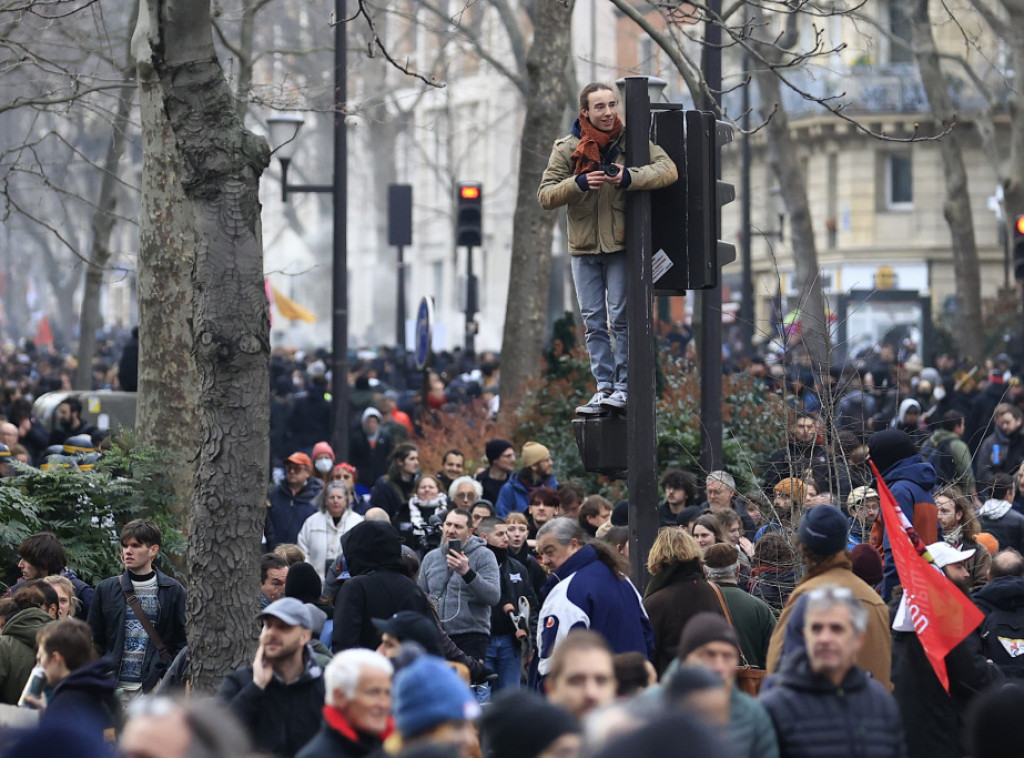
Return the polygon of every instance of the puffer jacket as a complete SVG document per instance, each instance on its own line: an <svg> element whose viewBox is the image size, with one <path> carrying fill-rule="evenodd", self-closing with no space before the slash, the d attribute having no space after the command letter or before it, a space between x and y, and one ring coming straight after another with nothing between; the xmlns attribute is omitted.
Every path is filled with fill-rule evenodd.
<svg viewBox="0 0 1024 758"><path fill-rule="evenodd" d="M326 571L342 551L340 537L365 519L347 507L336 525L333 517L323 511L318 511L306 519L298 535L297 543L306 555L306 561L313 566L321 580L325 579Z"/></svg>
<svg viewBox="0 0 1024 758"><path fill-rule="evenodd" d="M55 620L40 608L27 608L10 616L3 628L3 632L0 636L0 692L3 698L2 702L11 705L16 704L36 662L36 635L39 629Z"/></svg>
<svg viewBox="0 0 1024 758"><path fill-rule="evenodd" d="M826 678L812 672L805 656L798 663L768 680L758 699L771 716L779 743L780 754L789 758L893 758L906 756L901 718L896 701L879 682L871 678L857 666L852 667L838 688Z"/></svg>
<svg viewBox="0 0 1024 758"><path fill-rule="evenodd" d="M497 561L493 553L487 549L485 540L472 535L463 547L463 551L469 559L470 569L465 576L461 576L447 566L447 543L443 541L440 547L428 553L422 561L419 576L419 585L435 605L444 630L450 635L473 633L490 634L491 607L500 601L500 579Z"/></svg>
<svg viewBox="0 0 1024 758"><path fill-rule="evenodd" d="M568 218L568 249L570 255L579 255L617 252L625 249L625 190L655 190L672 184L679 177L676 166L663 149L653 143L649 144L651 160L649 164L637 167L630 166L625 151L625 130L605 149L604 158L607 163L622 163L630 175L630 185L624 190L607 182L597 190L582 190L576 182L575 163L572 155L580 141L581 131L578 118L572 126L571 133L555 142L537 192L538 201L544 209L551 210L566 205Z"/></svg>

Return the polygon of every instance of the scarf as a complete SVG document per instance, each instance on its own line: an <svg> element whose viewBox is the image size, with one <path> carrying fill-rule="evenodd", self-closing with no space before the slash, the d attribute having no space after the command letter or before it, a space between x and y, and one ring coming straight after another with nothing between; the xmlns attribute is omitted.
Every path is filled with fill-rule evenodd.
<svg viewBox="0 0 1024 758"><path fill-rule="evenodd" d="M978 515L995 520L999 520L1006 516L1012 507L1012 504L1008 501L996 499L988 499L978 511Z"/></svg>
<svg viewBox="0 0 1024 758"><path fill-rule="evenodd" d="M946 543L955 548L959 549L962 541L963 524L957 526L944 535L943 536Z"/></svg>
<svg viewBox="0 0 1024 758"><path fill-rule="evenodd" d="M426 524L426 520L430 518L439 508L444 509L447 505L447 498L443 493L439 493L436 497L428 501L423 501L414 495L409 502L410 520L414 527L414 533L421 535Z"/></svg>
<svg viewBox="0 0 1024 758"><path fill-rule="evenodd" d="M596 170L602 163L602 153L621 134L623 126L617 114L612 131L604 132L598 129L580 111L578 120L581 132L580 141L572 154L575 164L574 174L579 175Z"/></svg>

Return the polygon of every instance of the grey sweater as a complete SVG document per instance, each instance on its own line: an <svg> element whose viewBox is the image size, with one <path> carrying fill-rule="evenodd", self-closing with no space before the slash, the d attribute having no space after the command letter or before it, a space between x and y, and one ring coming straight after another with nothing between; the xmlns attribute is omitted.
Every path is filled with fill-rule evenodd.
<svg viewBox="0 0 1024 758"><path fill-rule="evenodd" d="M463 577L448 567L446 562L447 548L444 543L438 548L426 554L421 564L418 581L420 586L435 605L443 627L449 635L472 633L490 634L491 608L500 601L500 577L496 559L481 537L471 536L463 548L470 562L470 571Z"/></svg>

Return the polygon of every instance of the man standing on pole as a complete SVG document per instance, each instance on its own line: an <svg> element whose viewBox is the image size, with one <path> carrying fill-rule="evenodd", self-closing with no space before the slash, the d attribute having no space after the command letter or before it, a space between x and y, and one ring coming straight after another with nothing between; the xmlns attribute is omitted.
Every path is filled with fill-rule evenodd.
<svg viewBox="0 0 1024 758"><path fill-rule="evenodd" d="M626 168L624 127L617 111L618 96L614 87L600 82L585 85L579 96L580 112L569 134L555 142L538 190L538 201L547 211L566 205L568 216L568 245L576 291L585 328L585 337L598 392L575 412L581 415L597 415L613 410L625 410L627 401L626 237L624 192L628 190L656 190L674 183L678 177L676 166L662 148L650 143L651 162L643 166ZM614 353L610 331L615 336Z"/></svg>

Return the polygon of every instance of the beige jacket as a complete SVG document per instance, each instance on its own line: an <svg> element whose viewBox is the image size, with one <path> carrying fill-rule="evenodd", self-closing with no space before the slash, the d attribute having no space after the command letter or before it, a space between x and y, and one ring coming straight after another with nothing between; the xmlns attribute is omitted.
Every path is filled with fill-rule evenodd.
<svg viewBox="0 0 1024 758"><path fill-rule="evenodd" d="M662 148L650 142L651 163L643 166L627 168L631 176L631 184L625 191L607 182L597 190L583 191L576 182L572 155L580 141L578 136L571 134L555 142L537 192L538 201L545 210L552 210L565 205L568 213L568 247L570 255L577 255L618 252L625 249L625 192L635 190L656 190L672 184L678 177L677 167ZM628 166L623 130L615 144L620 149L612 162Z"/></svg>

